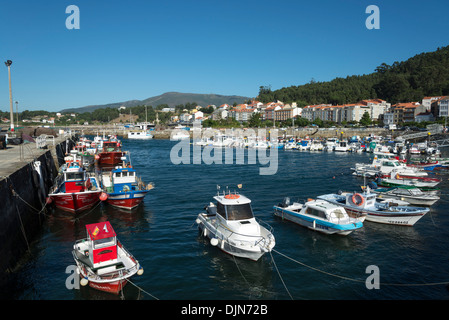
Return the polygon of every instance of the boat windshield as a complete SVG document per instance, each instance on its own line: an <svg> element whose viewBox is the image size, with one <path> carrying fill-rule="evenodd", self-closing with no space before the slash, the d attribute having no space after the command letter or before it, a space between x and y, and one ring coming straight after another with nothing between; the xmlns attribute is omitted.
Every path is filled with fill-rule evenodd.
<svg viewBox="0 0 449 320"><path fill-rule="evenodd" d="M230 205L226 205L227 219L230 220L238 220L249 219L253 218L253 214L252 209L250 203L246 203L248 204Z"/></svg>
<svg viewBox="0 0 449 320"><path fill-rule="evenodd" d="M84 173L82 172L66 172L66 180L84 180Z"/></svg>

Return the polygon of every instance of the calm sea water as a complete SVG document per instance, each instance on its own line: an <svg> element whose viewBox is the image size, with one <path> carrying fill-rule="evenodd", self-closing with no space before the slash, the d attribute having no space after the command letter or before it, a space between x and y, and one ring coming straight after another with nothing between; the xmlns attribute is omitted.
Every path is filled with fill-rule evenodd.
<svg viewBox="0 0 449 320"><path fill-rule="evenodd" d="M66 289L67 266L74 265L71 251L74 241L85 237L85 224L107 220L111 222L120 240L139 261L145 270L143 276L134 276L124 290L124 299L163 300L224 300L234 299L277 300L328 299L351 300L382 299L430 299L443 300L449 298L449 292L445 284L435 284L449 281L448 261L449 255L449 216L448 175L442 175L442 197L413 228L364 222L364 227L346 236L324 235L273 216L272 207L288 195L292 199L305 199L340 190L359 191L364 180L351 175L351 166L357 162L370 162L372 156L364 154L286 151L278 150L278 172L274 175L259 175L260 164L173 165L170 160L170 150L177 142L165 140L135 141L123 139L123 148L130 151L133 164L144 182L154 182L155 186L138 209L131 212L119 210L103 204L76 220L60 211L51 210L40 235L31 245L31 252L25 256L16 271L10 275L8 298L20 300L46 300L121 299L116 296L83 287L79 290ZM209 244L198 232L194 219L217 192L216 186L235 188L238 183L244 185L240 192L250 198L257 218L271 225L276 239L275 251L256 262L232 257ZM380 289L368 290L365 285L366 267L376 265L380 271Z"/></svg>

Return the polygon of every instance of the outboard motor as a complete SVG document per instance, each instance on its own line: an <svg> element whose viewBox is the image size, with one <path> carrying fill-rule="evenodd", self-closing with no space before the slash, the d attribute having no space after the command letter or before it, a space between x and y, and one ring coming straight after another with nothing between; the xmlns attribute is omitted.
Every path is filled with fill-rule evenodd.
<svg viewBox="0 0 449 320"><path fill-rule="evenodd" d="M289 206L290 204L290 199L289 197L285 197L282 202L282 207L284 207L284 208Z"/></svg>

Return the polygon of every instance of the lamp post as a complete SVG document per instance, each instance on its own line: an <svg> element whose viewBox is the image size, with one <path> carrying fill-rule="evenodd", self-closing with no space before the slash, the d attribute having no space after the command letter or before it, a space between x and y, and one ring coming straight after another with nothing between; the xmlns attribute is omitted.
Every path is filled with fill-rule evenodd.
<svg viewBox="0 0 449 320"><path fill-rule="evenodd" d="M19 118L18 105L18 101L15 101L16 107L16 122L17 120L16 124L18 128L19 126Z"/></svg>
<svg viewBox="0 0 449 320"><path fill-rule="evenodd" d="M11 74L10 67L12 63L12 61L11 60L7 60L5 63L5 64L8 68L9 86L10 107L10 126L11 132L14 132L14 127L13 110L12 91L11 84Z"/></svg>

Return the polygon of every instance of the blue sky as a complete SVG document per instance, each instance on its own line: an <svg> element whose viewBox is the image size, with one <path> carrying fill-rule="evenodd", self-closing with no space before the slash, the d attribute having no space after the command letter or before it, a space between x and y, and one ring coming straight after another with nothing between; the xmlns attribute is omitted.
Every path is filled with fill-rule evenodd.
<svg viewBox="0 0 449 320"><path fill-rule="evenodd" d="M272 89L305 84L311 80L326 81L349 75L370 73L383 62L390 64L449 44L448 23L449 1L361 0L270 1L262 0L208 0L130 1L100 0L56 0L34 1L15 0L3 3L0 12L0 57L2 61L0 76L0 110L9 111L8 73L4 61L11 59L13 101L19 101L19 109L57 111L68 108L146 98L171 91L230 95L257 96L260 85L271 85ZM366 7L373 4L380 8L380 30L369 30L365 27ZM66 29L66 8L70 5L77 5L80 11L80 30Z"/></svg>

